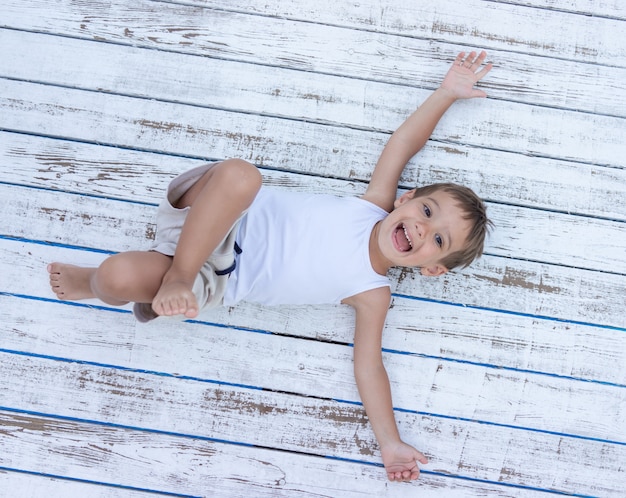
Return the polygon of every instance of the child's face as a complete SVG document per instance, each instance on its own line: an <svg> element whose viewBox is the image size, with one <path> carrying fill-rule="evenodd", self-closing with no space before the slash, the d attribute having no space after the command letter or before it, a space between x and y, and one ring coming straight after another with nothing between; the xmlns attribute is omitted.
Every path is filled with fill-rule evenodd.
<svg viewBox="0 0 626 498"><path fill-rule="evenodd" d="M381 254L393 266L420 267L422 275L437 276L449 270L439 263L443 257L464 247L471 227L468 220L463 219L463 211L459 208L455 199L445 191L437 191L425 197L413 198L413 190L399 197L394 204L395 209L381 222L378 234L378 244Z"/></svg>

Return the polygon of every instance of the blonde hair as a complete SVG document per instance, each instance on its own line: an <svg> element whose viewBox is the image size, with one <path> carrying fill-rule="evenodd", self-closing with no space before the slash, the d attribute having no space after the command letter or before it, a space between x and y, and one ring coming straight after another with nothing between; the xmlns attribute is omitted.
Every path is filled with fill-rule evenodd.
<svg viewBox="0 0 626 498"><path fill-rule="evenodd" d="M463 219L470 221L471 228L463 248L444 257L440 262L444 266L449 270L458 267L466 267L481 256L483 252L486 235L493 227L493 223L487 216L485 204L470 188L451 183L438 183L416 188L414 197L424 197L438 191L443 191L450 194L464 213Z"/></svg>

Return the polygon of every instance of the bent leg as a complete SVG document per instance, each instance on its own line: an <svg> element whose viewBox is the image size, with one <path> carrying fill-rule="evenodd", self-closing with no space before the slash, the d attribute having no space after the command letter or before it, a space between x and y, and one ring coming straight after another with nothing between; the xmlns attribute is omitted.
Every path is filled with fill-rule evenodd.
<svg viewBox="0 0 626 498"><path fill-rule="evenodd" d="M137 302L150 303L159 289L163 277L171 265L172 258L156 252L131 251L114 255L104 260L98 268L81 267L62 263L51 263L48 267L51 288L60 300L78 300L92 298L97 298L110 305L119 306L131 301Z"/></svg>
<svg viewBox="0 0 626 498"><path fill-rule="evenodd" d="M110 304L133 302L144 303L151 303L161 284L163 277L171 266L172 257L153 251L131 251L114 255L105 260L98 268L91 282L91 287L98 298Z"/></svg>
<svg viewBox="0 0 626 498"><path fill-rule="evenodd" d="M179 200L175 206L180 208L191 206L185 221L171 266L163 278L162 284L152 302L153 310L160 315L170 315L183 314L190 319L196 317L200 309L191 289L196 276L202 266L224 238L235 222L251 204L261 187L261 175L255 166L245 161L237 159L230 159L217 164L204 174Z"/></svg>

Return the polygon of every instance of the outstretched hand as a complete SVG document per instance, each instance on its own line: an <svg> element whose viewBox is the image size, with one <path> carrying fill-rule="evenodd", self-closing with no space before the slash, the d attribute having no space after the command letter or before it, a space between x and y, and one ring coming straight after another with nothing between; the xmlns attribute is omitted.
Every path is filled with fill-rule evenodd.
<svg viewBox="0 0 626 498"><path fill-rule="evenodd" d="M418 479L420 472L417 462L424 464L428 463L427 457L411 446L399 440L398 442L380 449L387 476L390 481L408 481Z"/></svg>
<svg viewBox="0 0 626 498"><path fill-rule="evenodd" d="M483 63L487 55L485 51L481 51L478 57L474 51L465 57L465 52L459 53L456 58L441 84L441 88L446 90L452 94L455 99L465 99L479 97L487 97L484 91L474 88L474 85L486 75L492 69L492 64L489 63L483 66Z"/></svg>

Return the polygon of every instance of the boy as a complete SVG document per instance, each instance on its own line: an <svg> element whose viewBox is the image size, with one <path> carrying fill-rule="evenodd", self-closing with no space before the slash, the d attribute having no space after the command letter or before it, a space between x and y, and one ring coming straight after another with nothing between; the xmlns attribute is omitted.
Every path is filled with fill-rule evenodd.
<svg viewBox="0 0 626 498"><path fill-rule="evenodd" d="M218 305L231 305L243 300L264 304L343 303L355 308L354 371L359 392L379 444L388 479L395 481L416 479L420 474L417 462L428 463L424 455L400 439L393 412L389 381L381 358L382 331L391 296L387 272L392 266L419 267L424 276L440 276L456 266L466 266L481 255L489 224L483 202L469 189L451 184L438 184L413 190L396 199L397 184L407 161L423 147L442 115L458 99L487 96L473 86L491 70L491 64L483 65L487 53L459 53L439 88L394 132L379 158L366 191L360 199L275 191L261 187L261 176L255 166L242 160L232 159L191 170L171 182L165 202L160 206L157 236L151 252L128 252L111 256L95 269L52 262L48 268L51 286L59 299L83 299L96 297L113 306L135 301L134 313L141 322L161 316L196 317L201 309Z"/></svg>

